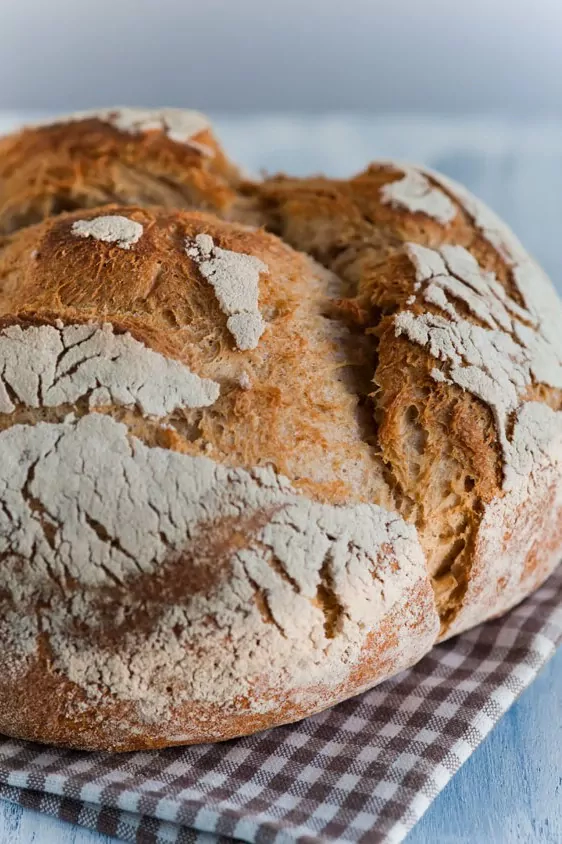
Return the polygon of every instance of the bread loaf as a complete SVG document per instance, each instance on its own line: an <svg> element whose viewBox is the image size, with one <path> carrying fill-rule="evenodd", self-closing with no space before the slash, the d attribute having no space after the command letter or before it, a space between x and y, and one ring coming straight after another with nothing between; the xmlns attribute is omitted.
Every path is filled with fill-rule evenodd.
<svg viewBox="0 0 562 844"><path fill-rule="evenodd" d="M9 167L0 179L2 241L0 245L0 731L11 735L78 748L124 750L227 739L304 717L372 686L420 659L436 642L508 609L541 584L557 563L562 549L562 308L550 281L496 216L459 186L432 172L382 162L350 180L270 178L244 182L208 133L189 136L213 149L213 156L185 146L186 132L144 114L134 125L116 112L23 131L1 143L26 170L27 190ZM97 164L110 148L110 176ZM65 214L63 196L82 207ZM39 150L52 162L44 171ZM121 201L93 209L95 201ZM57 160L66 179L57 183Z"/></svg>

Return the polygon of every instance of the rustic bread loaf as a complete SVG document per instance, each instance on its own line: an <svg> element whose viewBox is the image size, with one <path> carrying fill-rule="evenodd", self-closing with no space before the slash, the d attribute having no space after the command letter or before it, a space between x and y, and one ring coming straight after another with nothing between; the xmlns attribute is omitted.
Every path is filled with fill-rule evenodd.
<svg viewBox="0 0 562 844"><path fill-rule="evenodd" d="M350 181L275 178L256 183L231 180L228 203L219 206L213 182L199 204L213 213L147 206L140 162L135 203L64 213L5 236L0 244L0 730L14 736L83 748L122 750L224 739L300 718L365 689L420 659L436 641L508 609L544 581L559 560L562 545L562 307L549 280L495 216L459 186L433 173L381 162ZM87 171L94 148L81 152L79 170ZM177 205L177 198L161 196L160 205Z"/></svg>

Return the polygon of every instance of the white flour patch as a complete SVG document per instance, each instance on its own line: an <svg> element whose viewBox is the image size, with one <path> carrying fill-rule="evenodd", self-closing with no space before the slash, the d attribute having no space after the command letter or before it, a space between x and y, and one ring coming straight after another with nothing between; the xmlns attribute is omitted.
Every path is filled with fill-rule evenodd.
<svg viewBox="0 0 562 844"><path fill-rule="evenodd" d="M442 174L427 168L419 168L433 178L452 194L472 219L476 226L488 241L500 254L507 261L512 264L529 261L529 255L513 232L501 218L484 203L475 196L464 186L452 179Z"/></svg>
<svg viewBox="0 0 562 844"><path fill-rule="evenodd" d="M184 699L210 701L228 707L240 694L252 699L257 690L304 688L327 683L336 685L348 676L369 636L393 608L401 607L411 590L427 583L424 557L415 529L396 515L369 503L338 507L317 503L294 491L289 481L269 469L241 470L217 464L208 459L145 446L112 418L94 413L63 424L16 425L0 434L0 595L8 594L15 619L28 617L47 634L55 668L83 689L91 701L107 693L117 700L136 701L144 718L155 721ZM408 654L414 638L417 648L429 648L438 634L438 617L425 609L423 619L399 612L401 653ZM318 597L322 588L329 591L339 612L329 624ZM239 529L238 539L227 552L219 528L233 520ZM152 618L149 629L137 627L128 620L140 608ZM211 559L206 589L195 585ZM29 609L43 599L38 615ZM24 641L21 652L29 653L29 641ZM25 635L36 638L38 626Z"/></svg>
<svg viewBox="0 0 562 844"><path fill-rule="evenodd" d="M218 399L220 388L216 382L199 377L178 361L167 358L151 350L128 334L115 334L110 324L99 325L93 324L64 326L59 322L57 326L9 327L0 332L0 413L12 413L18 404L33 408L57 406L87 397L91 407L115 404L128 407L137 406L145 416L163 417L176 409L210 406Z"/></svg>
<svg viewBox="0 0 562 844"><path fill-rule="evenodd" d="M265 325L258 306L260 273L269 271L267 265L254 256L223 249L214 244L212 237L205 234L199 234L192 240L186 239L186 251L189 257L195 260L201 273L213 287L221 308L228 317L227 326L239 350L247 350L255 348L265 329Z"/></svg>
<svg viewBox="0 0 562 844"><path fill-rule="evenodd" d="M120 215L96 217L88 220L80 220L73 223L71 228L72 234L78 237L86 238L90 237L96 240L111 243L116 243L118 247L129 250L143 235L143 226L137 222Z"/></svg>
<svg viewBox="0 0 562 844"><path fill-rule="evenodd" d="M493 211L463 186L447 177L427 169L428 174L441 183L462 205L484 237L496 250L511 268L513 278L522 297L528 313L551 346L556 347L558 360L562 360L562 333L560 329L562 318L562 304L553 284L544 271L526 251L517 237L507 224Z"/></svg>
<svg viewBox="0 0 562 844"><path fill-rule="evenodd" d="M160 131L174 141L178 143L193 146L208 155L213 155L213 150L207 146L192 140L194 136L210 128L209 120L201 113L191 110L168 108L154 110L135 108L116 107L108 109L78 112L56 118L48 119L34 124L28 128L78 122L94 118L111 125L123 133L137 135L150 131Z"/></svg>
<svg viewBox="0 0 562 844"><path fill-rule="evenodd" d="M394 207L403 208L414 213L423 213L443 224L451 222L456 215L456 207L447 194L431 184L429 180L420 172L412 168L400 168L405 170L403 178L384 185L380 191L381 201Z"/></svg>
<svg viewBox="0 0 562 844"><path fill-rule="evenodd" d="M396 332L423 346L443 365L432 370L434 380L460 386L487 404L493 412L503 452L503 492L486 506L476 535L474 555L463 603L446 634L452 636L508 609L540 585L559 562L560 547L556 543L562 512L562 414L543 404L523 399L534 382L562 389L562 306L548 278L504 232L503 225L486 209L470 203L470 212L505 259L509 252L516 282L522 292L525 308L512 299L492 273L482 271L474 257L461 247L443 246L438 252L410 243L406 249L416 268L415 298L430 303L442 313L428 312L419 316L405 310L396 317ZM460 304L478 320L478 324L461 315Z"/></svg>
<svg viewBox="0 0 562 844"><path fill-rule="evenodd" d="M433 370L434 379L456 384L484 401L493 411L504 454L504 487L511 488L513 468L520 462L519 452L527 435L526 451L533 452L533 428L525 428L516 441L509 439L507 432L511 415L523 406L522 394L535 381L562 389L562 345L544 331L535 308L526 311L510 298L492 273L482 271L473 256L462 247L446 246L437 251L409 243L407 251L416 268L416 289L424 300L443 311L443 316L430 312L417 316L406 310L396 317L396 334L404 333L411 341L426 347L434 357L447 365L447 371ZM462 317L458 309L459 301L484 325L477 324ZM558 324L562 326L562 309L559 302L551 302L560 315ZM534 287L533 296L541 302L541 292Z"/></svg>

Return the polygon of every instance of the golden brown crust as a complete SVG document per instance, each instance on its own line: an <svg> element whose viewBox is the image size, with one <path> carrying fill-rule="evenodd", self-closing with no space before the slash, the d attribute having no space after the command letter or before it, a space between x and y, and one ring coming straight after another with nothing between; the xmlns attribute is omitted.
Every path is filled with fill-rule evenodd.
<svg viewBox="0 0 562 844"><path fill-rule="evenodd" d="M299 720L371 688L375 677L378 682L397 673L417 660L421 651L427 647L428 620L433 610L431 594L426 584L421 584L406 593L367 641L354 669L345 681L335 685L328 681L304 688L285 688L276 695L263 695L264 712L254 711L250 700L241 695L235 698L229 708L195 701L175 706L169 711L165 722L149 723L139 716L136 705L107 699L102 703L89 701L82 690L53 670L45 643L40 647L37 659L33 660L17 681L0 681L0 731L17 738L85 750L128 751L151 749L173 745L223 741ZM405 649L396 637L404 627L405 616L409 643Z"/></svg>
<svg viewBox="0 0 562 844"><path fill-rule="evenodd" d="M341 364L362 354L344 327L323 315L335 281L269 233L222 222L208 214L133 207L108 206L94 211L67 213L11 236L0 254L0 319L6 323L54 322L58 318L66 324L107 321L161 354L181 361L200 375L221 382L221 396L213 406L190 413L183 411L166 419L181 429L195 422L200 434L193 443L187 438L176 438L175 449L191 453L205 449L215 459L246 467L273 465L302 488L311 489L318 474L317 492L329 501L377 499L377 503L389 503L380 462L373 448L362 441L354 412L358 400ZM185 243L199 234L209 234L221 248L255 256L269 268L261 276L259 305L267 320L267 328L255 351L240 352L226 326L227 320L212 289L186 251ZM143 225L143 234L132 250L72 235L73 222L120 214ZM247 372L253 388L243 389L238 381Z"/></svg>
<svg viewBox="0 0 562 844"><path fill-rule="evenodd" d="M341 278L348 297L338 304L343 317L372 335L376 364L372 399L377 428L377 440L388 471L386 477L402 514L415 521L432 573L445 636L472 625L463 618L481 620L512 605L539 585L556 564L546 550L549 543L541 528L540 507L531 521L531 532L543 536L544 558L550 561L535 579L527 580L527 592L514 577L509 594L481 597L497 580L493 562L476 549L483 543L478 531L486 505L502 494L502 451L491 411L480 399L454 385L434 381L435 357L395 332L395 314L406 307L416 315L441 312L430 303L416 301L416 270L404 246L412 242L435 250L448 245L464 247L476 260L481 270L491 272L517 304L523 304L511 263L449 186L431 174L426 179L430 187L437 187L452 205L452 219L445 223L422 211L416 212L384 201L384 188L403 180L406 170L393 164L374 164L351 180L271 178L258 185L246 185L245 192L257 197L269 228L299 250L308 252ZM533 382L525 398L547 402L555 411L562 408L561 391ZM462 318L481 324L458 299L455 307Z"/></svg>
<svg viewBox="0 0 562 844"><path fill-rule="evenodd" d="M114 202L128 204L160 204L168 207L208 209L225 215L235 198L239 176L235 167L226 158L210 129L203 125L183 143L155 124L144 130L130 131L92 113L55 124L26 128L15 134L0 139L0 234L5 234L62 212L80 208L90 208Z"/></svg>
<svg viewBox="0 0 562 844"><path fill-rule="evenodd" d="M172 453L168 476L201 472L201 457L213 460L213 493L177 548L161 528L163 555L140 574L126 567L94 588L88 579L91 563L56 581L40 577L24 554L16 559L0 549L6 671L0 686L1 731L76 748L124 750L230 738L303 717L371 686L419 659L435 642L506 610L543 582L555 565L562 545L560 385L554 362L557 352L540 296L545 281L521 249L473 199L439 176L389 164L375 165L348 181L278 178L243 184L206 129L185 145L152 128L131 134L95 117L54 127L33 129L3 142L6 168L0 175L0 219L5 233L44 216L56 217L4 237L0 246L0 332L25 343L25 332L108 322L104 343L126 336L221 388L213 403L150 415L139 401L92 408L92 388L27 407L8 383L10 412L0 413L0 442L19 426L31 443L55 426L62 439L104 430L116 449L137 443L123 460L125 476ZM265 328L255 343L241 349L205 261L212 254L251 256L259 281L259 313ZM34 468L23 495L54 549L58 546L56 518L40 500ZM132 240L96 240L91 226L101 218L124 218ZM30 607L37 616L40 647L21 653L10 638L16 628L29 647L29 630L16 625ZM99 540L121 553L123 541L86 502L84 512ZM178 660L177 678L164 680L172 659ZM539 295L528 290L525 273L531 273ZM482 364L474 350L491 342ZM33 588L31 598L22 586L22 571ZM49 163L39 179L38 160ZM58 214L75 203L82 210ZM142 693L143 674L153 679ZM14 162L26 165L12 177ZM194 205L198 211L169 210Z"/></svg>

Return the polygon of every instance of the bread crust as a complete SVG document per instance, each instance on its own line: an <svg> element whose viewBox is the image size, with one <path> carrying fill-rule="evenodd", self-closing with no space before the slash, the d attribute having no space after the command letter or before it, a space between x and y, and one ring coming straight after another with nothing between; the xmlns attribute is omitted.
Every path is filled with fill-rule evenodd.
<svg viewBox="0 0 562 844"><path fill-rule="evenodd" d="M442 622L442 639L507 610L545 581L560 559L559 520L560 471L561 346L556 327L562 315L560 302L550 282L507 227L490 210L460 186L445 177L410 166L380 162L350 180L273 178L247 190L258 195L269 228L295 247L310 254L339 275L351 296L342 304L348 319L375 332L378 338L374 409L383 456L399 492L401 512L416 522L432 574ZM546 376L530 371L509 420L513 425L515 409L538 399L554 410L545 456L536 458L536 481L521 481L526 491L505 492L501 443L492 404L438 372L439 380L432 377L446 355L430 343L416 343L396 329L397 315L410 310L415 320L427 312L443 316L443 303L457 312L450 318L489 328L466 304L466 283L457 286L449 301L424 296L426 283L416 279L416 260L410 244L424 246L442 266L437 275L447 272L437 250L458 247L473 260L480 276L492 273L515 310L522 305L521 319L535 325L545 336L551 368ZM493 519L502 523L502 537L489 542ZM436 219L434 191L441 194L436 206L442 214L444 196L448 219ZM524 521L529 528L522 540L514 526ZM442 511L446 499L456 498L443 520ZM421 438L423 454L411 456ZM415 187L405 190L403 185L413 178ZM512 504L493 504L506 497ZM539 537L532 547L528 537ZM502 360L490 362L501 368ZM442 534L449 530L450 542Z"/></svg>
<svg viewBox="0 0 562 844"><path fill-rule="evenodd" d="M129 204L159 204L171 207L208 209L225 216L235 198L240 176L235 166L228 161L205 118L197 113L174 109L148 111L116 108L65 116L57 122L27 127L15 134L0 139L0 234L6 234L55 214L74 209L95 207L114 202Z"/></svg>
<svg viewBox="0 0 562 844"><path fill-rule="evenodd" d="M135 704L110 699L93 702L86 697L81 689L54 671L48 654L40 647L38 657L29 663L17 681L0 681L0 730L13 737L77 749L120 752L227 740L298 720L330 707L372 687L375 676L378 682L397 673L420 658L420 654L427 651L434 639L435 628L432 622L433 596L425 581L406 593L367 641L360 657L344 682L332 683L328 675L325 682L303 688L285 688L263 695L257 710L250 699L240 696L228 707L203 701L191 701L168 708L165 722L149 722L141 716ZM398 649L398 638L407 636L406 648Z"/></svg>
<svg viewBox="0 0 562 844"><path fill-rule="evenodd" d="M10 735L77 748L127 750L227 739L298 719L360 692L416 662L438 641L507 610L549 577L562 551L562 351L556 328L562 309L549 281L506 228L459 185L409 166L380 163L351 180L273 178L244 184L204 127L182 142L171 121L110 114L25 131L2 142L9 160L25 162L27 187L0 173L0 254L0 463L0 589L3 666L0 682L0 730ZM82 209L57 215L63 193ZM38 154L50 161L44 181L36 180ZM137 176L122 193L123 167ZM128 203L90 207L115 196ZM21 222L49 218L20 230ZM57 162L65 178L55 185Z"/></svg>

